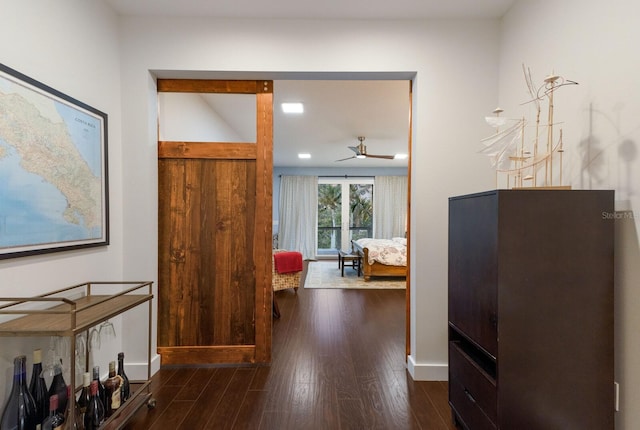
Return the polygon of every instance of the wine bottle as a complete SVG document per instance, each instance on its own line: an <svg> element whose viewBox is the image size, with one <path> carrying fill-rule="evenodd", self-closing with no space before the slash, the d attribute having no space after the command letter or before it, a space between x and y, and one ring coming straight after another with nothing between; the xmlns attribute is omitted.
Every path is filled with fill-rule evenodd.
<svg viewBox="0 0 640 430"><path fill-rule="evenodd" d="M101 380L100 379L100 373L99 366L94 366L93 371L93 380L97 381L98 385L98 393L100 401L101 402L103 406L103 410L106 411L107 403L106 390Z"/></svg>
<svg viewBox="0 0 640 430"><path fill-rule="evenodd" d="M42 423L41 430L62 430L64 422L64 416L58 412L59 405L58 404L59 398L57 394L55 394L50 397L49 408L49 414Z"/></svg>
<svg viewBox="0 0 640 430"><path fill-rule="evenodd" d="M102 425L105 419L105 414L104 407L99 397L98 387L99 381L93 380L91 381L90 390L90 400L84 415L84 430L96 430Z"/></svg>
<svg viewBox="0 0 640 430"><path fill-rule="evenodd" d="M104 385L106 390L107 404L105 410L105 417L110 417L120 407L121 401L121 392L122 378L116 374L115 360L109 363L109 371L108 378L105 380Z"/></svg>
<svg viewBox="0 0 640 430"><path fill-rule="evenodd" d="M86 411L88 405L90 400L90 390L91 376L87 371L83 375L83 387L78 398L77 402L79 413L82 417Z"/></svg>
<svg viewBox="0 0 640 430"><path fill-rule="evenodd" d="M78 402L67 401L67 408L64 412L64 430L77 430L82 429L83 426L82 421L83 417L81 417L80 410L78 406ZM67 399L72 399L73 394L71 392L71 385L67 385ZM74 410L73 419L71 419L71 408L75 409Z"/></svg>
<svg viewBox="0 0 640 430"><path fill-rule="evenodd" d="M118 355L118 367L117 374L122 378L121 393L121 402L123 403L130 398L130 382L125 372L124 367L124 353L120 352Z"/></svg>
<svg viewBox="0 0 640 430"><path fill-rule="evenodd" d="M61 362L60 364L56 363L54 366L54 376L50 387L48 392L49 398L56 393L58 396L58 411L60 414L64 414L67 404L67 385L65 381L63 376L63 372Z"/></svg>
<svg viewBox="0 0 640 430"><path fill-rule="evenodd" d="M47 416L49 404L49 398L45 380L42 376L42 352L40 348L33 351L33 360L32 373L29 387L29 391L34 399L36 410L36 418L37 424L41 424Z"/></svg>
<svg viewBox="0 0 640 430"><path fill-rule="evenodd" d="M5 406L3 412L0 422L0 430L35 430L37 425L37 416L35 403L27 387L26 380L26 356L22 355L14 358L14 375L12 388Z"/></svg>

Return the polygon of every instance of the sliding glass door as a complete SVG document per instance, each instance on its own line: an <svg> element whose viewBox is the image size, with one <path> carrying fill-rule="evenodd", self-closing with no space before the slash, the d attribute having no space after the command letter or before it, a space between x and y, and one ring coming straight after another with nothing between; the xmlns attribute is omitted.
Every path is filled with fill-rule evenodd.
<svg viewBox="0 0 640 430"><path fill-rule="evenodd" d="M318 246L317 255L322 256L336 255L339 249L347 251L351 249L351 240L366 237L372 237L373 227L373 178L324 178L320 177L318 183L318 219L317 223L318 239Z"/></svg>

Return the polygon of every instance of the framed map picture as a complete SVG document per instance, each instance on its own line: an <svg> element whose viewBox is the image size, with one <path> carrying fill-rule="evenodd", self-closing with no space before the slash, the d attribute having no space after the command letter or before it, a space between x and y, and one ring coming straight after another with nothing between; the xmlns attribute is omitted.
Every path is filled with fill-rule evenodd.
<svg viewBox="0 0 640 430"><path fill-rule="evenodd" d="M10 68L0 64L0 259L104 245L109 244L107 146L107 115Z"/></svg>

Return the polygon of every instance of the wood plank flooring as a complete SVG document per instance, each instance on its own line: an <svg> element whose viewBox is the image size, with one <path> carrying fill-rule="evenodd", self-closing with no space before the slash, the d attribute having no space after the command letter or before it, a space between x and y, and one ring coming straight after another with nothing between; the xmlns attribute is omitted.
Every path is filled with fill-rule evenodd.
<svg viewBox="0 0 640 430"><path fill-rule="evenodd" d="M125 430L196 429L304 430L395 429L453 430L446 382L418 382L411 379L405 367L405 290L334 290L301 288L296 295L291 289L276 293L282 317L274 321L273 336L273 361L270 366L185 368L163 367L152 379L152 390L158 406L154 409L141 408Z"/></svg>

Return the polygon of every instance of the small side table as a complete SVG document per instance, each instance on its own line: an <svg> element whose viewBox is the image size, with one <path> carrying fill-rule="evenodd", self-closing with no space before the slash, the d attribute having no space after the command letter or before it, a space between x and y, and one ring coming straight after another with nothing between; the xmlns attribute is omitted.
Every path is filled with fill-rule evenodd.
<svg viewBox="0 0 640 430"><path fill-rule="evenodd" d="M357 271L357 275L361 277L361 256L357 254L352 254L338 249L338 261L339 269L341 269L341 276L344 277L344 271L345 265L349 264L353 269Z"/></svg>

